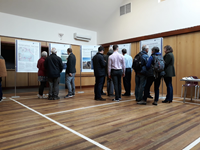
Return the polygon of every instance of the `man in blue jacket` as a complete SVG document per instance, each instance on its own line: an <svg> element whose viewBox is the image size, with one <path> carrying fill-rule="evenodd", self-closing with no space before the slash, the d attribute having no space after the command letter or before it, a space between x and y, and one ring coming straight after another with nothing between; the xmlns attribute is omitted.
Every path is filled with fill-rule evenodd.
<svg viewBox="0 0 200 150"><path fill-rule="evenodd" d="M146 101L149 94L150 88L153 82L154 82L154 86L155 98L153 103L151 104L156 105L157 105L157 103L159 99L159 88L160 84L161 76L164 72L158 73L160 72L155 72L153 67L154 63L154 56L163 55L159 52L159 48L157 47L153 47L152 50L152 55L149 57L148 62L146 66L149 76L145 87L143 100L137 103L137 104L146 105Z"/></svg>
<svg viewBox="0 0 200 150"><path fill-rule="evenodd" d="M146 84L146 78L147 80L146 73L146 67L147 61L149 57L148 55L148 51L149 47L147 45L143 45L142 47L142 51L140 52L142 56L142 58L144 61L144 63L142 67L141 71L136 71L135 80L136 85L135 89L135 93L136 101L141 101L143 96L144 88Z"/></svg>

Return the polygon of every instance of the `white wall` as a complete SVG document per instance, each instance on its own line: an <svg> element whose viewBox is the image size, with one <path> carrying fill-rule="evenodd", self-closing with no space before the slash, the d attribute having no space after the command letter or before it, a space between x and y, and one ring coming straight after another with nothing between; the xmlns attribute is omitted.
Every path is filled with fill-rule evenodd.
<svg viewBox="0 0 200 150"><path fill-rule="evenodd" d="M105 26L98 30L98 44L108 43L111 42L118 41L131 38L154 34L163 32L175 30L200 25L200 10L199 8L200 4L200 0L167 0L158 4L158 0L124 0L122 5L126 4L130 2L132 3L132 12L128 14L121 16L119 14L119 7L116 11L105 24Z"/></svg>
<svg viewBox="0 0 200 150"><path fill-rule="evenodd" d="M97 33L93 31L78 28L57 24L43 21L22 17L8 14L4 13L0 13L0 36L4 36L21 38L37 40L55 42L72 44L81 45L96 45L97 43ZM90 35L90 36L92 40L89 42L78 41L73 38L74 37L73 35L74 33L78 33L84 35ZM58 33L63 33L64 35L61 41Z"/></svg>

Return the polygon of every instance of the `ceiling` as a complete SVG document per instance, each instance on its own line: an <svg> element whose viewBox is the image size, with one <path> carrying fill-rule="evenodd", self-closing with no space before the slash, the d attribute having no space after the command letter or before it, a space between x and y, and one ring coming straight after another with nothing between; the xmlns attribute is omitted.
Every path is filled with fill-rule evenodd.
<svg viewBox="0 0 200 150"><path fill-rule="evenodd" d="M124 0L0 0L0 12L21 16L34 19L66 25L80 28L85 29L96 31L104 25L109 18L121 5L123 1Z"/></svg>

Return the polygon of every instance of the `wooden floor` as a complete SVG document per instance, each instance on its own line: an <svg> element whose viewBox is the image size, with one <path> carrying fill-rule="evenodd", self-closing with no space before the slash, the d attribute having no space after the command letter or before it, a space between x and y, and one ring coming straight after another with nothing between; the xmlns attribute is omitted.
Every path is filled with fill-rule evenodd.
<svg viewBox="0 0 200 150"><path fill-rule="evenodd" d="M85 93L76 93L75 97L67 99L63 98L66 93L65 89L60 90L60 95L61 99L52 101L45 99L37 99L36 95L36 91L30 92L26 92L26 88L22 93L18 93L21 98L15 98L16 102L9 98L14 94L10 93L3 95L7 97L4 101L0 103L0 150L7 150L13 149L24 150L28 150L32 149L39 150L49 150L53 149L58 150L64 149L69 150L97 150L102 148L64 128L59 125L63 125L110 149L117 150L181 150L200 137L200 108L199 101L193 102L198 105L183 103L181 98L174 98L174 103L163 104L160 99L158 106L152 105L153 100L148 99L148 105L137 105L134 96L128 97L122 97L122 101L118 102L112 102L112 97L103 96L108 100L104 101L94 101L93 89L89 89L84 89ZM200 144L198 144L191 150L200 150ZM46 116L53 120L45 118Z"/></svg>

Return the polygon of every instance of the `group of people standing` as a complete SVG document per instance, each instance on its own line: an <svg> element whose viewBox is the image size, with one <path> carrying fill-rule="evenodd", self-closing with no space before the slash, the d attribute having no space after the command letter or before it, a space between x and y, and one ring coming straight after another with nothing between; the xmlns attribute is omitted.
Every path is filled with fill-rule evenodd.
<svg viewBox="0 0 200 150"><path fill-rule="evenodd" d="M113 49L109 50L106 57L102 54L104 53L104 49L101 45L98 49L98 53L93 57L93 61L95 80L95 95L94 99L100 101L104 101L107 99L102 98L101 93L105 79L105 76L107 76L107 90L108 96L113 96L113 88L112 84L114 84L115 96L114 101L121 101L121 77L123 77L123 81L125 92L122 96L131 96L131 78L132 68L135 72L135 95L137 103L138 104L146 105L147 98L154 98L150 94L150 88L154 81L154 89L155 95L153 105L157 105L159 98L159 89L161 78L164 78L167 88L167 92L166 99L162 103L169 103L173 101L173 94L172 77L175 76L174 61L173 49L168 45L164 47L165 54L163 58L162 54L158 51L160 51L158 47L154 47L151 49L152 53L150 57L148 55L149 48L146 44L142 46L142 51L137 54L134 59L128 54L126 49L122 49L122 55L118 51L118 45L113 45Z"/></svg>
<svg viewBox="0 0 200 150"><path fill-rule="evenodd" d="M51 100L57 100L61 98L57 95L59 95L59 91L60 73L61 73L63 69L63 65L62 61L60 57L56 55L57 51L56 48L52 48L51 52L52 54L51 55L47 57L47 52L45 51L42 52L41 56L42 56L38 61L37 65L38 69L38 81L40 82L38 98L48 98L43 94L44 88L45 87L47 80L49 83L49 90L48 99ZM73 55L72 50L73 49L69 48L67 50L68 55L69 55L67 59L67 67L65 72L66 80L65 79L68 90L68 94L63 98L67 98L75 96L75 86L74 82L76 70L75 65L76 67L76 58L74 54Z"/></svg>

